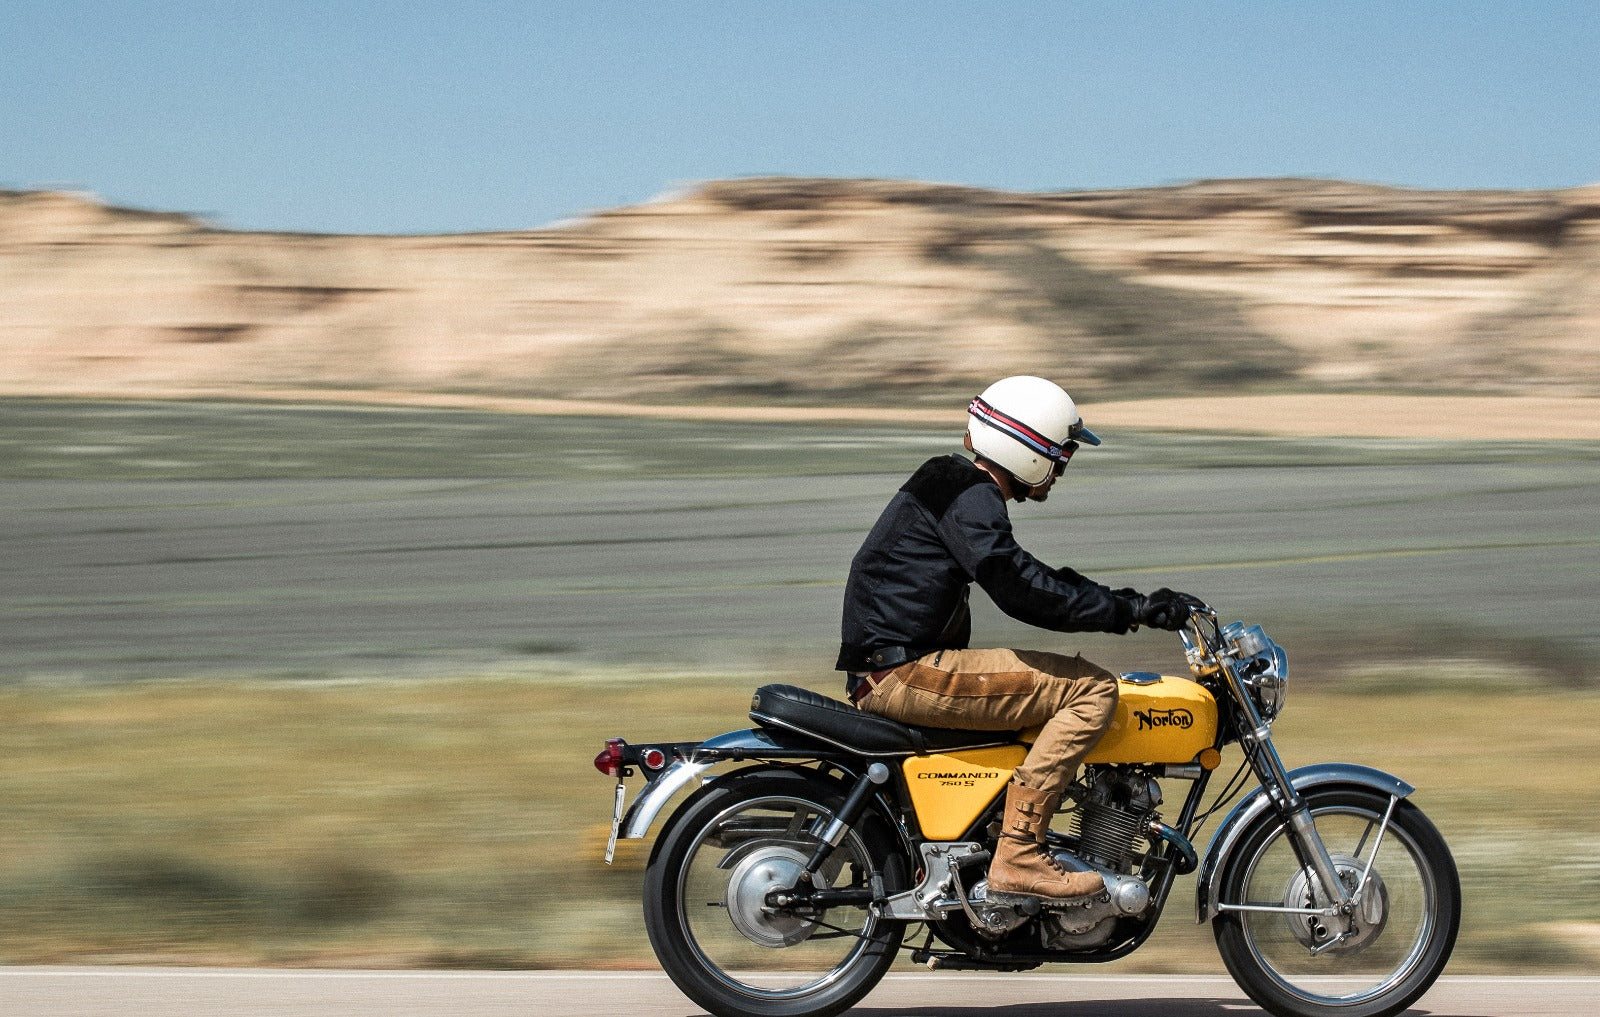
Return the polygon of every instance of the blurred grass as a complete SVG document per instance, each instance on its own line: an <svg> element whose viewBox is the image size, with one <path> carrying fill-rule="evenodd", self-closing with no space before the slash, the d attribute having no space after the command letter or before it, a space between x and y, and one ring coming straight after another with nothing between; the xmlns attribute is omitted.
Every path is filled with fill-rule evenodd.
<svg viewBox="0 0 1600 1017"><path fill-rule="evenodd" d="M10 688L1 695L7 761L0 782L0 807L8 818L0 835L0 957L13 962L157 955L165 959L276 963L608 963L585 945L595 915L633 904L620 882L599 880L590 859L576 859L573 848L609 808L609 788L587 763L597 749L594 717L618 715L630 698L618 686L594 695L585 684L464 679L446 682L258 683L169 683L91 688ZM658 693L647 696L677 730L703 728ZM746 701L747 692L728 690L730 712Z"/></svg>
<svg viewBox="0 0 1600 1017"><path fill-rule="evenodd" d="M750 679L713 676L566 672L541 679L483 676L408 682L162 682L92 686L13 686L0 689L0 816L0 963L121 962L409 966L628 967L654 964L640 924L638 894L644 845L626 841L616 868L601 865L611 786L589 763L605 737L690 739L745 726ZM1399 662L1420 681L1393 683L1356 675L1335 687L1294 691L1277 733L1289 765L1339 758L1389 769L1420 787L1415 799L1439 824L1461 865L1467 913L1453 971L1593 970L1600 948L1600 694L1535 688L1387 694L1386 688L1438 687L1445 663ZM1132 970L1221 970L1207 931L1192 924L1193 877L1182 879L1156 939L1119 966Z"/></svg>

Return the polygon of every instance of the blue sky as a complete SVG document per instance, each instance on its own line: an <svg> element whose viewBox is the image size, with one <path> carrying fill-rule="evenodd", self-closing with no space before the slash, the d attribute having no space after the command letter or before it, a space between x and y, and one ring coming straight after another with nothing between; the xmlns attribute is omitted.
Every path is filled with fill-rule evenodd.
<svg viewBox="0 0 1600 1017"><path fill-rule="evenodd" d="M902 177L1031 191L1140 186L1209 177L1324 176L1426 188L1545 188L1600 182L1600 0L1289 2L793 2L472 2L111 2L8 0L0 8L0 188L63 186L92 191L120 205L199 212L226 226L254 229L401 233L523 228L648 197L695 180L763 174Z"/></svg>

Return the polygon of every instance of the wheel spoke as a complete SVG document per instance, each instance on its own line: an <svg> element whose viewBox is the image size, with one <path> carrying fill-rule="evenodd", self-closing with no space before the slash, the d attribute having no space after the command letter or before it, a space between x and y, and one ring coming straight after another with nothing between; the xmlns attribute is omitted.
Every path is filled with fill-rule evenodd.
<svg viewBox="0 0 1600 1017"><path fill-rule="evenodd" d="M1378 825L1376 822L1369 822L1363 831L1357 843L1351 853L1353 857L1361 858L1362 854L1367 838Z"/></svg>
<svg viewBox="0 0 1600 1017"><path fill-rule="evenodd" d="M1228 912L1218 923L1218 940L1230 968L1256 999L1291 1000L1270 1008L1284 1012L1314 1014L1388 1012L1387 1001L1395 995L1420 993L1444 965L1458 918L1454 868L1441 841L1425 819L1403 821L1396 815L1383 827L1390 800L1377 795L1331 792L1310 803L1315 825L1344 887L1353 892L1365 872L1368 882L1351 913L1334 916L1254 911ZM1223 900L1243 900L1256 907L1306 907L1335 897L1303 860L1288 828L1263 826L1246 838ZM1378 863L1375 832L1382 829L1382 862ZM1371 842L1374 858L1362 858Z"/></svg>
<svg viewBox="0 0 1600 1017"><path fill-rule="evenodd" d="M875 922L863 906L837 906L812 914L777 911L763 906L767 893L792 887L817 841L813 831L829 814L810 803L796 800L757 800L736 806L707 825L685 861L681 880L689 945L711 973L745 993L776 999L804 993L837 978L861 950ZM847 871L854 870L847 886L861 880L872 864L862 843L847 837L818 876L819 886L833 886ZM721 830L729 826L771 830L775 836L742 843L736 864L727 865ZM711 907L693 907L697 901Z"/></svg>

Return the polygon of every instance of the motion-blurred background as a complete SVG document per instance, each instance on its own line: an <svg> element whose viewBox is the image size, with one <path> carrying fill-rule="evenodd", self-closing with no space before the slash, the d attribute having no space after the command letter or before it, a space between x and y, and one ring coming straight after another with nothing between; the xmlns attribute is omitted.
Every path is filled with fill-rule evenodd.
<svg viewBox="0 0 1600 1017"><path fill-rule="evenodd" d="M1581 4L1115 5L932 3L426 6L401 4L13 4L0 47L0 961L634 967L651 963L637 920L639 844L601 866L611 789L588 764L606 736L695 738L742 726L750 689L775 679L834 693L838 602L851 555L891 493L923 459L958 448L965 400L1000 375L1040 373L1066 385L1107 444L1080 454L1048 503L1015 513L1026 547L1116 586L1185 588L1288 645L1294 681L1279 739L1291 764L1347 758L1404 775L1457 851L1468 907L1455 970L1593 969L1600 960L1600 410L1600 14ZM1182 671L1176 640L1032 632L980 605L980 641L1079 652L1119 670ZM1220 971L1179 890L1160 938L1125 966Z"/></svg>

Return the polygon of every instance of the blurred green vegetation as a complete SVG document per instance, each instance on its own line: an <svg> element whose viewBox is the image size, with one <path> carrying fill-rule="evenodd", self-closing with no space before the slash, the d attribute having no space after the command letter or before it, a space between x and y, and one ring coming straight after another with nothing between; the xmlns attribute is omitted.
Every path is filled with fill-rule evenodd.
<svg viewBox="0 0 1600 1017"><path fill-rule="evenodd" d="M97 686L16 686L0 689L0 815L0 963L115 962L413 966L634 967L654 964L640 924L638 893L646 843L624 841L616 867L602 865L612 786L589 763L605 738L690 739L747 726L748 680L714 676L593 672L401 682L159 682ZM1600 946L1600 693L1453 685L1447 664L1395 661L1414 681L1378 683L1358 675L1332 688L1293 691L1276 735L1289 765L1345 759L1390 770L1419 786L1416 800L1444 831L1461 867L1467 915L1452 971L1593 970ZM1124 970L1221 970L1206 929L1194 925L1191 877L1181 880L1156 938L1119 967Z"/></svg>

